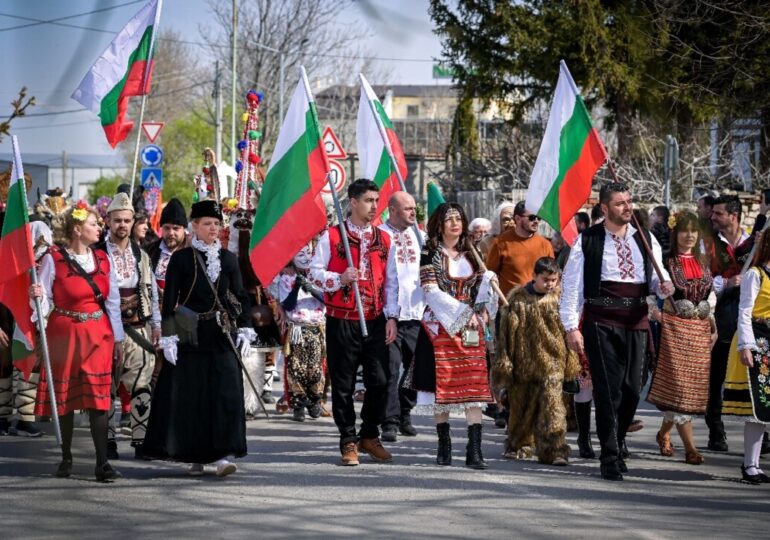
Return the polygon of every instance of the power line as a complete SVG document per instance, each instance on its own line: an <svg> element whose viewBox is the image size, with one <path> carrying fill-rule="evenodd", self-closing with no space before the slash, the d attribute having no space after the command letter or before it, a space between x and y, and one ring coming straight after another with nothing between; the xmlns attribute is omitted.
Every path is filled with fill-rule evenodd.
<svg viewBox="0 0 770 540"><path fill-rule="evenodd" d="M109 11L131 5L144 2L146 0L133 0L121 4L63 17L48 20L36 19L8 13L0 12L0 16L5 16L10 18L14 18L22 20L34 21L28 24L19 25L12 27L0 28L0 32L4 32L9 31L47 24L55 24L61 21L77 18L88 15ZM83 27L85 29L99 31L103 31L95 29ZM61 25L65 27L70 25Z"/></svg>

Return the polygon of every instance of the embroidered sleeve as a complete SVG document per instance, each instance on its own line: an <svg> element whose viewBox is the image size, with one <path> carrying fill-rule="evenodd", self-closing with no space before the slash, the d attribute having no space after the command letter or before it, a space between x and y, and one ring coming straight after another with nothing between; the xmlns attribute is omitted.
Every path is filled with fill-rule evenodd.
<svg viewBox="0 0 770 540"><path fill-rule="evenodd" d="M151 274L152 285L151 286L151 309L152 313L151 318L151 327L155 330L160 329L161 325L161 316L159 302L158 287L156 278L154 274Z"/></svg>
<svg viewBox="0 0 770 540"><path fill-rule="evenodd" d="M743 277L740 288L740 297L738 313L738 350L756 350L756 344L752 324L752 314L756 300L761 284L760 270L753 266Z"/></svg>
<svg viewBox="0 0 770 540"><path fill-rule="evenodd" d="M110 276L109 292L105 302L105 305L110 322L112 327L116 342L122 342L124 339L124 332L121 318L120 303L120 297L116 273L111 271Z"/></svg>
<svg viewBox="0 0 770 540"><path fill-rule="evenodd" d="M399 277L396 262L396 245L392 242L388 255L385 280L385 302L384 311L386 318L398 318L400 314L400 310L398 294Z"/></svg>
<svg viewBox="0 0 770 540"><path fill-rule="evenodd" d="M562 275L562 293L560 303L560 316L565 332L569 332L578 329L584 301L584 285L583 281L584 265L584 256L582 248L582 235L578 237L570 251L569 258Z"/></svg>
<svg viewBox="0 0 770 540"><path fill-rule="evenodd" d="M321 235L311 262L310 275L313 285L319 289L328 292L335 292L341 288L340 275L339 273L328 271L328 265L331 258L331 249L328 231Z"/></svg>
<svg viewBox="0 0 770 540"><path fill-rule="evenodd" d="M458 300L440 288L435 268L434 259L442 256L440 252L431 253L426 247L421 255L420 281L425 297L425 301L434 317L444 328L447 333L452 336L456 335L467 325L474 313L473 307Z"/></svg>
<svg viewBox="0 0 770 540"><path fill-rule="evenodd" d="M654 235L650 235L651 246L654 258L657 263L662 275L663 281L670 283L671 279L662 261L662 250L660 244ZM661 281L657 273L653 270L651 278L651 288L661 299L662 297L660 290Z"/></svg>
<svg viewBox="0 0 770 540"><path fill-rule="evenodd" d="M491 271L488 271L484 273L481 284L478 291L475 303L478 312L483 308L486 308L490 320L494 320L497 313L499 298L497 294L491 286L493 280L498 279L495 273Z"/></svg>

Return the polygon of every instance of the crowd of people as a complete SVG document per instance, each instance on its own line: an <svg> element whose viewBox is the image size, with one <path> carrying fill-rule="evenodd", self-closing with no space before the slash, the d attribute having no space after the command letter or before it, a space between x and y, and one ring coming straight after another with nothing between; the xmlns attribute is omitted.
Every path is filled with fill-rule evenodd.
<svg viewBox="0 0 770 540"><path fill-rule="evenodd" d="M76 411L87 412L95 453L95 479L110 482L122 476L110 462L120 458L115 410L124 413L135 458L188 463L190 475L201 475L211 463L220 477L237 471L233 459L247 455L245 395L265 396L263 379L253 380L245 363L268 323L279 329L285 376L283 400L297 422L326 414L327 383L331 383L331 414L339 433L340 464L358 466L362 453L381 464L395 459L383 444L418 435L411 415L431 414L436 428L436 464L453 464L451 414L464 415L467 427L465 466L474 469L488 468L482 452L482 418L486 414L507 431L503 457L566 466L572 452L565 439L569 423L576 424L580 457L596 459L590 436L593 411L601 478L618 482L629 469L626 434L640 427L634 416L644 397L661 411L661 425L654 438L663 457L676 455L671 433L676 426L688 465L705 462L693 434L694 416L704 415L709 429L708 449L717 453L729 450L722 417L744 421L744 455L740 478L751 485L770 482L758 460L770 447L764 425L770 418L770 235L762 234L767 208L763 205L750 235L742 229L742 203L735 195L699 199L696 213L655 207L648 226L624 183L602 185L597 206L574 217L579 236L571 247L559 234L541 236L541 219L520 202L502 202L490 218L469 220L460 204L441 203L423 229L417 227L414 197L399 191L388 200L388 218L378 223L378 185L362 178L348 185L349 213L342 223L332 224L303 247L271 283L258 283L244 250L246 232L226 227L222 204L208 199L194 203L188 212L176 198L169 201L161 213L158 238L124 192L114 195L103 217L82 200L66 210L57 235L41 220L31 223L40 282L29 289L30 302L40 299L50 351L52 381L38 365L30 377L15 374L9 357L13 317L0 305L0 435L41 436L36 418L53 416L52 392L62 436L62 455L55 476L69 477L73 469L72 442ZM362 399L359 422L355 402Z"/></svg>

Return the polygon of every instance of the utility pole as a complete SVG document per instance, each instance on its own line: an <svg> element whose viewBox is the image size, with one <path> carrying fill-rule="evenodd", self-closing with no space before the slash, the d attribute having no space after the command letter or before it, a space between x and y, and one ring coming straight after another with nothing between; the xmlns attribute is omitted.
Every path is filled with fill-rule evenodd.
<svg viewBox="0 0 770 540"><path fill-rule="evenodd" d="M232 61L231 65L232 69L231 90L231 139L230 143L231 159L234 167L236 159L236 97L237 63L237 0L232 0Z"/></svg>
<svg viewBox="0 0 770 540"><path fill-rule="evenodd" d="M67 190L67 164L68 166L67 158L67 154L66 150L62 150L62 189L66 194Z"/></svg>
<svg viewBox="0 0 770 540"><path fill-rule="evenodd" d="M217 159L221 161L225 158L222 154L223 126L223 98L221 84L221 72L219 66L219 61L217 61L215 65L215 74L214 89L212 95L215 101L215 148Z"/></svg>

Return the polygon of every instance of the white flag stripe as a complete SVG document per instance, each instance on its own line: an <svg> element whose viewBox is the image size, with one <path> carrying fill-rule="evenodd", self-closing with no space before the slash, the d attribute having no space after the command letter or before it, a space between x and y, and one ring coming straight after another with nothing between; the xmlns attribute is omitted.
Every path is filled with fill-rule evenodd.
<svg viewBox="0 0 770 540"><path fill-rule="evenodd" d="M363 76L361 76L361 93L356 128L356 139L362 178L374 179L385 148L376 119L373 115L369 100L378 101L377 96Z"/></svg>
<svg viewBox="0 0 770 540"><path fill-rule="evenodd" d="M300 80L294 92L280 130L278 138L270 162L269 172L282 158L306 131L306 116L309 109L308 97L304 88L303 82Z"/></svg>
<svg viewBox="0 0 770 540"><path fill-rule="evenodd" d="M562 63L552 103L546 128L536 162L532 172L525 204L527 209L533 213L538 213L557 178L559 172L560 142L562 129L573 113L577 97L575 90L576 86L564 64Z"/></svg>
<svg viewBox="0 0 770 540"><path fill-rule="evenodd" d="M99 114L102 100L127 73L129 58L140 42L147 27L153 25L156 20L156 13L158 6L158 0L150 0L128 23L118 34L85 75L77 89L73 93L71 97L88 109Z"/></svg>

